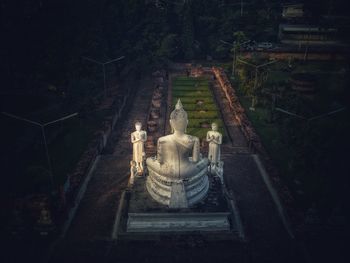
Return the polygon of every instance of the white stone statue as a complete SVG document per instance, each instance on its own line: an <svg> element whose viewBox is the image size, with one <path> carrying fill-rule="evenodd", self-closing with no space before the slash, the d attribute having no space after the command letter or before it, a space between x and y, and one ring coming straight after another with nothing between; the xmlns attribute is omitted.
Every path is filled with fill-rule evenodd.
<svg viewBox="0 0 350 263"><path fill-rule="evenodd" d="M128 183L128 187L132 187L134 184L135 176L137 173L137 166L135 161L130 161L130 175Z"/></svg>
<svg viewBox="0 0 350 263"><path fill-rule="evenodd" d="M220 145L222 144L222 135L219 131L218 133L218 127L216 123L212 123L212 131L208 131L207 134L206 138L207 142L209 142L208 156L211 166L217 166L220 161L220 157L221 153Z"/></svg>
<svg viewBox="0 0 350 263"><path fill-rule="evenodd" d="M174 133L166 136L158 138L157 149L157 157L147 158L146 162L149 173L146 185L148 191L153 198L160 203L167 205L171 208L186 208L205 198L209 188L209 183L207 173L208 159L201 157L199 146L199 138L184 133L188 124L187 114L182 105L180 100L178 100L175 109L170 115L170 124Z"/></svg>
<svg viewBox="0 0 350 263"><path fill-rule="evenodd" d="M144 169L143 166L143 159L145 155L144 147L144 143L145 143L147 139L147 135L146 131L141 130L142 124L139 122L135 122L135 127L136 131L131 133L131 141L133 145L133 158L132 160L136 163L137 171L138 173L142 173Z"/></svg>

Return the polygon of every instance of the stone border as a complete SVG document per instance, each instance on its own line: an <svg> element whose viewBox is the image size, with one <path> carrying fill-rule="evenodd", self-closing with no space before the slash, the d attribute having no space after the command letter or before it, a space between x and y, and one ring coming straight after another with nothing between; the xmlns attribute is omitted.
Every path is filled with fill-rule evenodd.
<svg viewBox="0 0 350 263"><path fill-rule="evenodd" d="M111 238L112 240L116 240L118 239L118 235L120 223L121 218L124 207L126 191L124 190L121 195L121 196L118 207L115 218L115 221L112 229Z"/></svg>
<svg viewBox="0 0 350 263"><path fill-rule="evenodd" d="M226 183L224 183L223 186L224 195L227 201L230 205L231 210L232 210L231 214L233 214L235 223L236 223L237 229L239 236L243 242L247 242L247 238L244 229L240 214L237 204L237 202L234 196L234 193L232 189L228 190L226 186Z"/></svg>
<svg viewBox="0 0 350 263"><path fill-rule="evenodd" d="M224 107L225 107L223 103L219 101L219 99L216 95L214 90L215 88L215 79L211 79L209 82L209 89L212 96L220 114L221 120L223 121L224 125L223 129L225 130L228 142L233 146L233 139L229 130L228 126L227 119L223 111ZM204 72L206 75L213 76L213 73L211 69L210 68L206 68Z"/></svg>

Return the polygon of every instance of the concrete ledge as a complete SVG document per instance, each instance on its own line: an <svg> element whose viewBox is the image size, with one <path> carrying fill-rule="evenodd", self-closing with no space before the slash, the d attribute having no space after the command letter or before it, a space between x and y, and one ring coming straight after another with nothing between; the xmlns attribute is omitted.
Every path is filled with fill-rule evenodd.
<svg viewBox="0 0 350 263"><path fill-rule="evenodd" d="M228 212L223 212L221 213L129 213L128 215L127 232L175 232L198 231L230 231L230 225L228 217L231 214Z"/></svg>
<svg viewBox="0 0 350 263"><path fill-rule="evenodd" d="M119 204L115 218L115 222L114 223L112 232L111 237L114 240L116 240L118 236L118 232L120 224L120 220L121 220L122 213L124 206L125 195L126 193L127 192L123 191L121 196Z"/></svg>

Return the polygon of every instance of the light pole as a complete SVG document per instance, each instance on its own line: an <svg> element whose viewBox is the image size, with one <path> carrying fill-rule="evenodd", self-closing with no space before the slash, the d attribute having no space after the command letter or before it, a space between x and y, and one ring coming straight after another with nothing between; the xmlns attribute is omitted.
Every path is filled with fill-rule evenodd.
<svg viewBox="0 0 350 263"><path fill-rule="evenodd" d="M239 43L236 41L235 40L232 44L228 42L221 40L219 40L223 43L229 45L233 47L233 53L232 68L232 72L231 74L233 79L235 75L236 56L236 48L240 47L240 46L249 42L250 42L250 40L240 43Z"/></svg>
<svg viewBox="0 0 350 263"><path fill-rule="evenodd" d="M45 127L51 124L61 121L63 121L76 116L78 115L78 113L74 113L58 119L45 123L41 123L37 122L24 118L6 112L2 112L2 114L8 117L23 121L40 127L43 138L43 139L45 150L47 161L49 168L50 176L51 190L53 190L54 189L53 174L51 159L49 155L49 151L48 149L45 131Z"/></svg>
<svg viewBox="0 0 350 263"><path fill-rule="evenodd" d="M265 63L259 65L255 65L253 64L240 59L238 59L238 61L244 64L251 66L255 68L255 73L254 86L253 90L252 103L250 108L248 108L252 111L256 110L255 109L256 101L256 96L255 94L257 90L257 86L258 72L259 68L265 67L266 66L277 62L277 60L275 60Z"/></svg>
<svg viewBox="0 0 350 263"><path fill-rule="evenodd" d="M307 61L308 54L310 42L310 34L311 28L309 25L308 30L307 41L304 54L304 59L303 57L304 62Z"/></svg>
<svg viewBox="0 0 350 263"><path fill-rule="evenodd" d="M118 61L124 58L125 58L125 56L121 56L121 57L104 62L98 61L94 59L88 57L84 57L84 55L82 58L91 62L96 63L100 65L102 65L103 69L103 74L104 90L104 96L107 97L106 80L105 66L110 63Z"/></svg>

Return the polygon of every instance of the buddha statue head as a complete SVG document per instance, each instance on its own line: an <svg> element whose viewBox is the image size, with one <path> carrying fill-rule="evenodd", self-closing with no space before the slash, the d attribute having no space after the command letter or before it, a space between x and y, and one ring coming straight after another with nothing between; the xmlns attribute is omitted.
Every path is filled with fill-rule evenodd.
<svg viewBox="0 0 350 263"><path fill-rule="evenodd" d="M136 131L141 131L142 124L140 124L142 123L138 121L135 123L135 127Z"/></svg>
<svg viewBox="0 0 350 263"><path fill-rule="evenodd" d="M213 131L218 131L218 126L214 121L211 126Z"/></svg>
<svg viewBox="0 0 350 263"><path fill-rule="evenodd" d="M174 110L171 112L170 117L170 123L171 127L174 132L184 133L186 130L188 123L188 119L186 111L184 110L180 99L179 99L176 105Z"/></svg>

